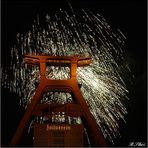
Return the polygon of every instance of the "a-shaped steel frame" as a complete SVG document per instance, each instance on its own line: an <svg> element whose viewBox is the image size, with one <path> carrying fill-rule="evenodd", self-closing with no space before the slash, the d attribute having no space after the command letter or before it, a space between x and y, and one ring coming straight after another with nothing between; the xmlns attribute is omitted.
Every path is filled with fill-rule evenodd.
<svg viewBox="0 0 148 148"><path fill-rule="evenodd" d="M68 56L58 56L30 55L26 55L24 59L24 60L26 64L37 65L40 67L40 82L37 88L36 87L35 95L32 97L31 102L28 106L28 107L22 118L9 146L17 146L19 143L22 137L25 130L26 129L33 114L35 115L39 111L39 107L38 106L43 94L44 93L48 91L56 92L60 91L61 92L67 92L71 93L74 97L74 101L77 106L80 106L82 110L81 118L84 126L86 127L89 138L90 141L92 146L106 146L105 141L92 114L90 112L88 106L85 101L82 95L76 79L76 71L78 66L86 66L90 64L91 62L91 58L89 57ZM70 79L66 80L55 80L47 79L46 76L46 65L57 66L69 66L70 68Z"/></svg>

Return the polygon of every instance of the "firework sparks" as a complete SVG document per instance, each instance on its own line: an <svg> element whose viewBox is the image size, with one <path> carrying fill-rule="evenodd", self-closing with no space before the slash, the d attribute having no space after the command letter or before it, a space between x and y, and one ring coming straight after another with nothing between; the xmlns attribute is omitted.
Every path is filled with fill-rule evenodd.
<svg viewBox="0 0 148 148"><path fill-rule="evenodd" d="M34 85L40 81L39 67L35 66L28 66L23 63L23 58L24 54L37 55L37 54L57 56L68 56L75 55L86 56L91 55L93 60L92 64L84 68L79 67L77 71L78 80L82 85L81 90L84 97L90 108L90 110L99 126L105 138L106 138L113 142L113 138L119 135L119 125L118 121L125 118L124 117L127 112L123 103L126 98L127 100L127 90L123 80L122 80L120 68L118 65L118 59L124 59L122 55L125 42L125 36L118 30L115 34L106 21L101 15L93 13L89 11L82 10L80 15L74 14L73 8L69 13L61 9L53 16L46 14L45 21L40 23L39 17L35 20L32 26L32 29L25 34L17 33L17 43L11 50L11 62L9 71L13 73L13 78L8 75L8 68L3 68L2 85L7 88L16 93L20 96L20 105L26 108L35 92L36 86ZM53 67L47 67L46 72L46 77L52 79L68 79L69 67ZM49 102L53 100L59 103L65 103L73 100L67 93L56 93L50 92L43 96L42 102Z"/></svg>

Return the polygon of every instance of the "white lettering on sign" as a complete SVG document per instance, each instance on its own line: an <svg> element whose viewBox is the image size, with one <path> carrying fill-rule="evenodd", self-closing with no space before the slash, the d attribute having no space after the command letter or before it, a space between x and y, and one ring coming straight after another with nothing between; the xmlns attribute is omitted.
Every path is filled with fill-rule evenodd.
<svg viewBox="0 0 148 148"><path fill-rule="evenodd" d="M47 125L46 127L46 131L53 130L71 130L71 126L65 125Z"/></svg>

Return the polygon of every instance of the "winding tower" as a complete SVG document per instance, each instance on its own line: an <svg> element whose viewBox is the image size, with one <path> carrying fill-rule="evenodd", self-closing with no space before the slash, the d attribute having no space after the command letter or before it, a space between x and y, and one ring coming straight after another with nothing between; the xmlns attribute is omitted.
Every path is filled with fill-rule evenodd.
<svg viewBox="0 0 148 148"><path fill-rule="evenodd" d="M83 67L88 65L92 62L91 57L67 56L56 56L34 55L25 55L24 60L26 64L39 66L40 70L40 81L36 88L35 93L23 116L15 133L11 141L10 146L17 146L20 142L25 131L30 121L32 116L44 117L48 118L48 122L43 124L34 124L34 146L54 146L56 145L52 145L55 136L61 137L56 141L57 145L56 146L83 146L83 141L84 129L86 129L91 146L106 146L105 141L92 114L91 113L88 106L83 97L80 90L80 86L77 82L76 73L77 67L81 66ZM55 104L41 103L42 97L45 92L64 92L72 94L73 101L72 103L60 104ZM50 66L66 66L70 68L70 79L64 80L55 80L46 78L46 69L47 65ZM69 116L70 117L79 117L82 121L79 125L75 125L63 123L53 123L51 119L59 113L64 113L64 118ZM82 140L78 142L78 139L71 137L71 143L65 142L70 140L68 135L78 136ZM47 135L47 141L40 138ZM75 131L79 131L78 133ZM39 136L42 135L43 133L43 136Z"/></svg>

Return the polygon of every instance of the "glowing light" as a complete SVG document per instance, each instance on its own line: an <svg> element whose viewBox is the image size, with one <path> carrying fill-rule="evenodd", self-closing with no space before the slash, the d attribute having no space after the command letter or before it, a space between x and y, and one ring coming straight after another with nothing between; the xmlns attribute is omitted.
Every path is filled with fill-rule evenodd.
<svg viewBox="0 0 148 148"><path fill-rule="evenodd" d="M79 55L86 56L91 55L93 61L90 66L83 68L79 67L77 72L78 80L82 85L81 90L90 108L90 110L94 116L105 138L107 138L113 142L113 138L119 135L118 131L119 127L118 121L125 118L124 117L127 112L124 104L124 100L127 99L127 90L121 75L121 70L118 61L124 60L122 55L125 41L125 37L119 29L115 34L107 22L101 15L97 14L96 15L89 11L82 10L80 15L74 14L73 10L69 12L69 13L61 9L53 16L46 14L45 21L40 23L39 18L35 20L30 31L25 34L17 33L17 43L11 50L11 58L10 69L6 68L3 68L2 81L2 85L7 88L16 93L20 96L20 105L26 108L35 92L36 86L34 85L40 81L39 71L39 67L35 66L28 66L23 63L23 55L27 53L31 55L34 54L67 56L70 55ZM67 93L54 93L50 92L43 96L43 102L56 102L65 103L73 100ZM63 79L69 76L65 74L69 71L66 67L59 68L49 67L46 69L48 77L55 79Z"/></svg>

